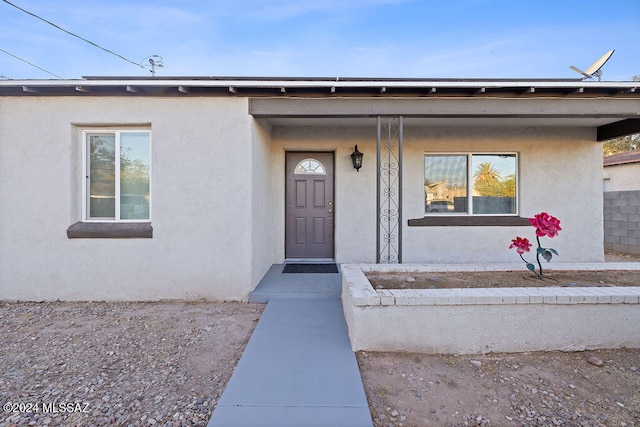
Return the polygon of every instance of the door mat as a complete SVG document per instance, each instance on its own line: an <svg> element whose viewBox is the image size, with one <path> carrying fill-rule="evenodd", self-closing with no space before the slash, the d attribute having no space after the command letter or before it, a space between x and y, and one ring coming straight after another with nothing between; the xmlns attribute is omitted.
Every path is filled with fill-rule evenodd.
<svg viewBox="0 0 640 427"><path fill-rule="evenodd" d="M328 264L286 264L283 270L283 273L338 273L338 269L336 263L330 263Z"/></svg>

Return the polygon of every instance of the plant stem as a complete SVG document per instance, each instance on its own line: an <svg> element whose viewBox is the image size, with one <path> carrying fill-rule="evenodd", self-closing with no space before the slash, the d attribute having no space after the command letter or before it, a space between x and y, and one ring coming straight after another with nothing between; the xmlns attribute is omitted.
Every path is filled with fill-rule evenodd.
<svg viewBox="0 0 640 427"><path fill-rule="evenodd" d="M519 255L521 258L525 263L525 264L529 264L524 258L522 254L519 254ZM533 271L539 278L540 279L542 280L542 276L538 273L535 271Z"/></svg>
<svg viewBox="0 0 640 427"><path fill-rule="evenodd" d="M538 251L536 251L536 258L539 268L539 276L541 280L542 278L543 271L542 266L540 260L540 252ZM538 248L541 248L540 240L538 235L536 235L537 245L538 243Z"/></svg>

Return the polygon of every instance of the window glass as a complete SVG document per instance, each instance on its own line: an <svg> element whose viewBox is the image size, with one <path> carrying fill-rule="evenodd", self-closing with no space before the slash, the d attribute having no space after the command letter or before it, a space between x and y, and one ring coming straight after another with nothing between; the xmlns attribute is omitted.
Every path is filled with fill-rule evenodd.
<svg viewBox="0 0 640 427"><path fill-rule="evenodd" d="M516 155L478 154L480 155L472 155L473 191L473 214L516 214Z"/></svg>
<svg viewBox="0 0 640 427"><path fill-rule="evenodd" d="M325 175L326 173L325 169L321 162L315 159L308 158L303 160L299 162L294 171L295 174L310 174Z"/></svg>
<svg viewBox="0 0 640 427"><path fill-rule="evenodd" d="M149 135L146 133L122 133L120 136L120 219L149 219L149 178L150 152Z"/></svg>
<svg viewBox="0 0 640 427"><path fill-rule="evenodd" d="M87 219L100 220L150 220L150 133L139 131L105 131L86 133L87 161Z"/></svg>
<svg viewBox="0 0 640 427"><path fill-rule="evenodd" d="M440 214L455 213L467 213L467 155L427 155L425 158L425 176L424 185L426 198L425 203L426 213L436 213Z"/></svg>
<svg viewBox="0 0 640 427"><path fill-rule="evenodd" d="M516 154L465 154L447 155L425 155L425 214L462 214L485 215L510 215L517 214L517 159Z"/></svg>
<svg viewBox="0 0 640 427"><path fill-rule="evenodd" d="M115 218L115 135L98 135L94 134L89 136L89 200L89 216L92 218Z"/></svg>

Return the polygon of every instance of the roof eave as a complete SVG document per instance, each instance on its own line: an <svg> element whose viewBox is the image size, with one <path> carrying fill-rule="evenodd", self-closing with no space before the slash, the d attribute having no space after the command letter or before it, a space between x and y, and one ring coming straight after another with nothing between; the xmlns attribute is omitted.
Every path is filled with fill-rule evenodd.
<svg viewBox="0 0 640 427"><path fill-rule="evenodd" d="M365 79L315 78L244 78L240 77L200 78L117 78L92 78L65 80L0 80L0 88L14 87L53 88L99 87L104 88L138 87L175 88L179 87L210 88L222 88L233 87L241 89L317 89L334 88L344 90L373 89L416 89L420 90L457 89L468 90L523 89L533 93L536 89L545 90L577 91L584 90L607 90L636 92L640 86L640 82L600 82L592 81L543 79L545 80L527 79L522 80L512 79L497 80L493 79Z"/></svg>

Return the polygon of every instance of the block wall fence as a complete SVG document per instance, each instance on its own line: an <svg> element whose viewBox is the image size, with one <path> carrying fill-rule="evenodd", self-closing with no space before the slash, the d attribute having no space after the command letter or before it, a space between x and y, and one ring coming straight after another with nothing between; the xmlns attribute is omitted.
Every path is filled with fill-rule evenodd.
<svg viewBox="0 0 640 427"><path fill-rule="evenodd" d="M604 246L605 250L611 250L624 253L633 254L640 254L640 190L635 191L622 191L604 192Z"/></svg>

